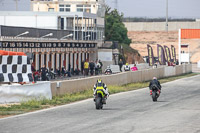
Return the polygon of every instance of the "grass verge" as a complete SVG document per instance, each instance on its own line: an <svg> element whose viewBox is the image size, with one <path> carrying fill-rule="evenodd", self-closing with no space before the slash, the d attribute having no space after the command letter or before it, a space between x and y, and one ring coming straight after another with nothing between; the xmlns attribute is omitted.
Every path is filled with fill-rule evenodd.
<svg viewBox="0 0 200 133"><path fill-rule="evenodd" d="M7 116L20 114L33 111L42 109L49 108L53 106L63 105L69 103L86 99L92 97L93 91L91 88L90 90L88 90L76 93L63 95L64 96L56 96L51 100L46 99L42 98L39 100L33 99L25 102L21 102L20 104L9 105L3 106L0 105L0 117L5 117ZM109 90L110 95L111 94L128 91L134 90L147 87L149 83L149 81L144 82L132 83L120 86L108 86ZM158 80L162 83L160 84L183 78L198 75L194 73L188 73L190 74L185 74L180 76L176 76L160 79Z"/></svg>

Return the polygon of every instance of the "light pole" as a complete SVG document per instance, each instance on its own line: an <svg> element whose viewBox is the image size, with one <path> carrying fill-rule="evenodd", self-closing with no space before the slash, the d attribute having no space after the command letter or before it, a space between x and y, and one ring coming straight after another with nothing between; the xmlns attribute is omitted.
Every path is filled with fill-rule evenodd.
<svg viewBox="0 0 200 133"><path fill-rule="evenodd" d="M15 36L16 37L18 37L24 35L29 34L29 31L27 31L25 32Z"/></svg>
<svg viewBox="0 0 200 133"><path fill-rule="evenodd" d="M166 32L168 32L168 0L166 0Z"/></svg>
<svg viewBox="0 0 200 133"><path fill-rule="evenodd" d="M47 34L39 38L49 37L47 36L53 36L53 33L48 33L50 34Z"/></svg>
<svg viewBox="0 0 200 133"><path fill-rule="evenodd" d="M89 39L90 35L90 34L86 36L85 35L84 39L88 37Z"/></svg>
<svg viewBox="0 0 200 133"><path fill-rule="evenodd" d="M60 40L68 37L72 37L73 36L72 32L71 34L65 36L61 38L60 39Z"/></svg>

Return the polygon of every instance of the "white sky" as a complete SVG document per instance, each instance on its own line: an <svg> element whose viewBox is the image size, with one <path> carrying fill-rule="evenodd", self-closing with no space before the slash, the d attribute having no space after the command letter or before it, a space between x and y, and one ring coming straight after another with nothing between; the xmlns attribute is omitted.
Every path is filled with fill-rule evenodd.
<svg viewBox="0 0 200 133"><path fill-rule="evenodd" d="M124 16L129 17L165 17L166 15L166 0L118 0L118 5L119 11L124 13ZM168 13L169 17L184 18L200 18L200 0L168 0ZM0 11L4 11L9 10L15 11L16 9L16 0L0 0ZM30 0L18 0L18 9L21 11L26 10L30 10ZM114 7L115 6L114 1L116 0L106 0L106 2L110 7Z"/></svg>
<svg viewBox="0 0 200 133"><path fill-rule="evenodd" d="M16 0L0 0L0 11L16 11ZM19 0L17 1L18 5L17 3L18 7L18 10L21 11L30 11L30 0Z"/></svg>
<svg viewBox="0 0 200 133"><path fill-rule="evenodd" d="M124 13L124 16L129 17L165 17L166 15L166 0L118 0L118 7L119 11ZM169 17L184 18L200 18L200 0L168 0L168 13ZM115 0L106 0L106 3L111 7L115 7Z"/></svg>

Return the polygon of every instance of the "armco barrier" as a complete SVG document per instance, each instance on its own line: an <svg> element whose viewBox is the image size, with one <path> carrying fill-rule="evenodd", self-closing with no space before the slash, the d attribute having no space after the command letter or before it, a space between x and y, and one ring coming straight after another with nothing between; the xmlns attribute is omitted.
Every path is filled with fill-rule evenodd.
<svg viewBox="0 0 200 133"><path fill-rule="evenodd" d="M139 82L151 80L153 76L154 77L160 78L172 76L179 75L186 73L192 72L192 68L191 64L186 64L188 65L172 66L165 66L153 69L153 68L142 70L131 72L124 72L116 74L109 75L95 76L86 78L69 80L59 81L52 82L51 85L52 95L55 96L63 95L67 93L71 93L78 92L89 89L91 89L96 82L97 79L101 78L105 84L106 83L108 85L123 85L123 84Z"/></svg>

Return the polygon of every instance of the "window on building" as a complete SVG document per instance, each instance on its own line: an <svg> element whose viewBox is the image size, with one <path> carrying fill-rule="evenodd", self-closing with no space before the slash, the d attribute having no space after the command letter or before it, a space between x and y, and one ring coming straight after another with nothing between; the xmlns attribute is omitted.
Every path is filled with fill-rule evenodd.
<svg viewBox="0 0 200 133"><path fill-rule="evenodd" d="M77 12L84 12L91 13L91 5L77 5Z"/></svg>
<svg viewBox="0 0 200 133"><path fill-rule="evenodd" d="M91 5L85 5L84 8L84 12L91 13Z"/></svg>
<svg viewBox="0 0 200 133"><path fill-rule="evenodd" d="M54 8L48 8L49 13L50 12L54 12Z"/></svg>
<svg viewBox="0 0 200 133"><path fill-rule="evenodd" d="M83 12L83 5L77 5L77 12Z"/></svg>
<svg viewBox="0 0 200 133"><path fill-rule="evenodd" d="M71 10L71 6L69 5L59 5L59 11L62 12L70 12Z"/></svg>

